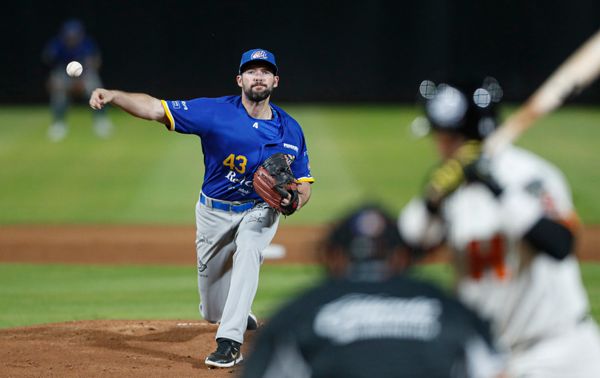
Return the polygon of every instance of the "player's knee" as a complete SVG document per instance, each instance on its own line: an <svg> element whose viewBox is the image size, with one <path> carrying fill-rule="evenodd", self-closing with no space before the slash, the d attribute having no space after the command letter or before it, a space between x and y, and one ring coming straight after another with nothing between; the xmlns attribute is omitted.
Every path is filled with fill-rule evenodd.
<svg viewBox="0 0 600 378"><path fill-rule="evenodd" d="M253 245L248 245L244 246L239 246L236 251L234 255L234 259L239 260L239 259L250 260L254 260L260 263L261 257L261 249L260 249Z"/></svg>
<svg viewBox="0 0 600 378"><path fill-rule="evenodd" d="M67 81L62 77L55 75L54 75L49 78L48 83L48 87L51 92L57 92L66 91L67 87Z"/></svg>
<svg viewBox="0 0 600 378"><path fill-rule="evenodd" d="M204 320L205 320L210 323L216 323L220 322L221 314L216 314L214 311L210 312L206 305L200 304L199 307L200 313Z"/></svg>

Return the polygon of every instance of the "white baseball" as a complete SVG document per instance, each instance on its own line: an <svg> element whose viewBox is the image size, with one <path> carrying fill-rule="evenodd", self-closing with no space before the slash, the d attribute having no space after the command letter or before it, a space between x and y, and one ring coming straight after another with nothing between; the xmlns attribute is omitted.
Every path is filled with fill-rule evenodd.
<svg viewBox="0 0 600 378"><path fill-rule="evenodd" d="M82 73L83 69L82 65L78 62L76 61L72 61L67 65L66 70L67 74L71 77L79 77Z"/></svg>

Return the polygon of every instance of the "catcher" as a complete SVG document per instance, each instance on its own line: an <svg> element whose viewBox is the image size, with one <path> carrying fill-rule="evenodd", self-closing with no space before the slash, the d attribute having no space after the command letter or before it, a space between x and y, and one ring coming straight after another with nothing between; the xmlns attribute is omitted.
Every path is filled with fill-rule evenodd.
<svg viewBox="0 0 600 378"><path fill-rule="evenodd" d="M333 227L323 244L321 257L329 277L319 285L296 298L279 311L261 330L242 372L243 378L360 377L464 377L497 378L504 368L504 356L497 348L490 336L489 326L459 302L432 286L401 273L411 259L403 245L394 220L381 208L369 205L353 211Z"/></svg>

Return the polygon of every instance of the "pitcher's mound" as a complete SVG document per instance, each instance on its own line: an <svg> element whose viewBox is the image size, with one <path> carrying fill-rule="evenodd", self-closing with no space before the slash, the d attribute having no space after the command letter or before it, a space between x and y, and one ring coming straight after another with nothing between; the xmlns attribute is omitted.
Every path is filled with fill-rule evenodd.
<svg viewBox="0 0 600 378"><path fill-rule="evenodd" d="M99 320L70 322L0 330L0 368L3 376L34 377L44 376L69 377L213 377L235 377L240 368L218 369L208 370L203 359L217 347L214 338L217 326L203 321L145 320L141 321L127 320ZM242 349L243 355L247 356L249 342L255 332L247 332L245 344Z"/></svg>

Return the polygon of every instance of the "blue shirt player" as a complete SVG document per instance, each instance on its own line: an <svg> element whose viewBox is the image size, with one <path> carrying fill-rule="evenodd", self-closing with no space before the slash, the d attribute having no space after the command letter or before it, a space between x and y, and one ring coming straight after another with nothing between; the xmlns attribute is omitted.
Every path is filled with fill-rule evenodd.
<svg viewBox="0 0 600 378"><path fill-rule="evenodd" d="M87 35L83 23L75 18L64 22L58 34L48 41L42 53L42 58L44 62L50 69L47 88L48 87L53 120L48 130L48 138L55 143L66 137L69 129L66 120L66 113L70 103L73 98L83 97L87 98L95 88L102 86L99 70L101 65L101 55L98 47L91 37ZM106 138L110 136L112 129L112 125L105 111L94 112L94 131L99 137ZM69 77L65 71L67 64L72 61L79 61L83 66L83 74L79 77Z"/></svg>
<svg viewBox="0 0 600 378"><path fill-rule="evenodd" d="M243 360L240 350L246 329L256 329L258 322L250 310L257 289L262 252L270 243L275 234L279 220L279 214L265 203L253 190L252 181L254 172L267 157L279 152L286 154L292 161L291 167L298 183L299 209L310 199L312 179L305 139L300 125L280 107L270 103L271 92L279 85L278 68L273 53L262 49L254 49L243 53L236 80L242 95L213 98L199 98L188 100L161 100L145 94L98 88L92 94L89 101L92 108L101 109L107 104L116 105L134 116L163 123L171 131L199 136L204 154L205 175L196 209L197 234L196 239L200 312L207 321L220 324L216 333L217 349L204 360L209 367L230 367ZM282 205L289 203L289 198L283 198Z"/></svg>

